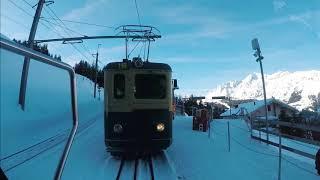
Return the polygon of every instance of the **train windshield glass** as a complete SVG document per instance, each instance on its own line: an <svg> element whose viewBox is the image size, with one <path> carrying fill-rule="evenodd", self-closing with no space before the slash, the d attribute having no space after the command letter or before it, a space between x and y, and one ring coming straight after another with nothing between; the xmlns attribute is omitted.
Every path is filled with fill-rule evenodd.
<svg viewBox="0 0 320 180"><path fill-rule="evenodd" d="M114 97L117 99L123 98L125 95L125 78L123 74L116 74L114 77Z"/></svg>
<svg viewBox="0 0 320 180"><path fill-rule="evenodd" d="M166 79L165 75L147 74L137 74L135 77L135 98L138 99L164 99L166 96L166 90L167 88Z"/></svg>

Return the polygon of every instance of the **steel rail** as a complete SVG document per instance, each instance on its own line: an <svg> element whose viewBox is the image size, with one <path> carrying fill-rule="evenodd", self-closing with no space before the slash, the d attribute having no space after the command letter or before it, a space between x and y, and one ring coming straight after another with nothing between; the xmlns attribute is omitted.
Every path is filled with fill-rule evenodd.
<svg viewBox="0 0 320 180"><path fill-rule="evenodd" d="M60 180L67 160L68 155L70 151L72 143L74 139L78 126L78 118L77 97L76 86L75 73L72 67L69 65L65 63L57 61L50 57L46 55L40 53L36 51L25 47L19 44L13 42L2 37L0 39L0 45L1 49L3 49L19 54L23 56L26 56L33 60L41 62L55 67L61 69L68 71L70 78L71 101L72 109L72 125L73 123L72 129L70 133L62 155L57 166L55 174L54 179L59 180Z"/></svg>

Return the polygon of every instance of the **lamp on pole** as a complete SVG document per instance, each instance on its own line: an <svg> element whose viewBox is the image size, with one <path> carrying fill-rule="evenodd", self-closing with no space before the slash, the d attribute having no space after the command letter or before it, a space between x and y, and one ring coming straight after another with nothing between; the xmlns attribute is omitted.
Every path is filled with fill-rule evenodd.
<svg viewBox="0 0 320 180"><path fill-rule="evenodd" d="M259 39L255 38L251 41L252 47L252 49L255 50L254 57L257 57L256 62L258 62L260 63L260 67L261 73L262 81L264 96L265 113L266 128L267 134L267 141L269 141L269 133L268 126L269 128L268 117L268 111L266 97L266 93L264 77L262 62L262 58L263 60L264 58L261 54L261 52L258 40Z"/></svg>

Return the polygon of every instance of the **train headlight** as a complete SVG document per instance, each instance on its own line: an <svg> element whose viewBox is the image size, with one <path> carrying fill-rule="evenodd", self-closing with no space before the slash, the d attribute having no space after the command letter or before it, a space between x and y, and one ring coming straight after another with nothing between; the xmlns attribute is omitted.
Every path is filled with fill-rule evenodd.
<svg viewBox="0 0 320 180"><path fill-rule="evenodd" d="M156 130L159 132L160 132L164 131L165 127L166 126L162 123L158 123L156 126Z"/></svg>
<svg viewBox="0 0 320 180"><path fill-rule="evenodd" d="M116 133L122 133L123 132L123 128L121 124L115 124L113 128L113 131Z"/></svg>

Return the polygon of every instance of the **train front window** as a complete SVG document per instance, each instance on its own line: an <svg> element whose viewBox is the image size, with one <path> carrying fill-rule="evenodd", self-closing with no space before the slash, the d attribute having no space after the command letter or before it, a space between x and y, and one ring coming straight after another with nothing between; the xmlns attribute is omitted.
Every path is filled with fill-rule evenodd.
<svg viewBox="0 0 320 180"><path fill-rule="evenodd" d="M114 97L117 99L123 98L125 95L125 76L122 74L116 74L114 77Z"/></svg>
<svg viewBox="0 0 320 180"><path fill-rule="evenodd" d="M167 86L166 79L165 75L149 74L137 74L135 77L135 98L138 99L164 99L166 96L166 92Z"/></svg>

